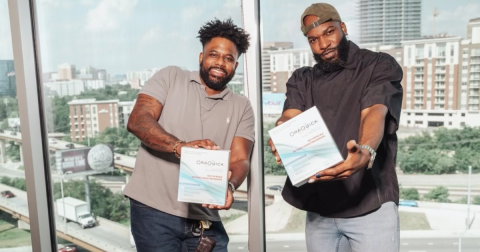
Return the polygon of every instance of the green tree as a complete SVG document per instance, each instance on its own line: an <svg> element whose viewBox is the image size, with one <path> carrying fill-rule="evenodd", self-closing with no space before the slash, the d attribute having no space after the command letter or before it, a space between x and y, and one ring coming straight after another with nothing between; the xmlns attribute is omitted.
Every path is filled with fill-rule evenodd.
<svg viewBox="0 0 480 252"><path fill-rule="evenodd" d="M472 203L472 204L479 205L480 205L480 196L475 196L474 198L473 196Z"/></svg>
<svg viewBox="0 0 480 252"><path fill-rule="evenodd" d="M470 148L464 147L455 151L454 160L454 164L457 169L462 172L467 173L468 171L468 167L472 165L472 172L476 173L480 171L480 153L477 151Z"/></svg>
<svg viewBox="0 0 480 252"><path fill-rule="evenodd" d="M90 180L89 189L90 187L90 193L91 209L94 214L113 221L120 221L129 217L129 202L122 194L115 193L104 187L99 183L94 180ZM64 183L64 197L71 197L82 200L86 200L85 185L84 180L72 180ZM61 198L61 192L60 183L54 183L54 199Z"/></svg>
<svg viewBox="0 0 480 252"><path fill-rule="evenodd" d="M400 186L400 197L401 199L412 200L418 200L420 199L418 191L416 188L401 188Z"/></svg>
<svg viewBox="0 0 480 252"><path fill-rule="evenodd" d="M448 200L449 194L449 192L447 188L443 186L439 186L431 190L431 191L424 195L424 198L431 201L442 202L450 202L449 198Z"/></svg>
<svg viewBox="0 0 480 252"><path fill-rule="evenodd" d="M116 128L112 128L108 127L103 131L96 137L95 142L98 143L109 144L114 146L114 152L122 154L127 154L131 151L137 151L141 143L139 139L129 132L126 128L122 127Z"/></svg>
<svg viewBox="0 0 480 252"><path fill-rule="evenodd" d="M0 183L22 190L26 191L26 184L25 179L21 178L16 178L12 179L8 177L4 176L0 179Z"/></svg>
<svg viewBox="0 0 480 252"><path fill-rule="evenodd" d="M15 144L13 141L9 141L8 147L6 149L6 154L10 159L12 162L16 162L20 161L20 146Z"/></svg>

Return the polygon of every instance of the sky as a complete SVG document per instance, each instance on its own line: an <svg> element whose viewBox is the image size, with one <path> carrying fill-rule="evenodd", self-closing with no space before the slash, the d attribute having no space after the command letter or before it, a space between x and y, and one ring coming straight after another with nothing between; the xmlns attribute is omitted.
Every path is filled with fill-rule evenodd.
<svg viewBox="0 0 480 252"><path fill-rule="evenodd" d="M36 0L38 18L42 68L43 72L57 71L57 65L64 63L75 64L77 68L92 66L99 69L105 69L111 74L124 74L131 71L175 65L192 70L198 70L198 56L202 48L197 36L198 29L206 22L215 18L223 20L230 17L237 25L242 26L241 0L206 0L202 1L190 0L163 1L153 0ZM286 41L293 42L295 48L305 48L309 46L300 30L300 14L313 2L302 0L261 0L262 41ZM433 11L436 7L439 14L435 20L435 33L443 32L456 36L465 37L467 24L469 19L480 17L480 0L422 0L422 35L431 35L433 28ZM356 4L357 0L332 1L325 0L336 7L347 26L350 40L357 41L359 37ZM13 59L7 0L0 0L0 59Z"/></svg>

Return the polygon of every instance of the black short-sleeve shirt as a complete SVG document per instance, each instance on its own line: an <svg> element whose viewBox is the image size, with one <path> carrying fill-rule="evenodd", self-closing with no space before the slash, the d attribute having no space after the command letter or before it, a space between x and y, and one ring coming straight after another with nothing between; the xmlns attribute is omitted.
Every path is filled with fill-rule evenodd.
<svg viewBox="0 0 480 252"><path fill-rule="evenodd" d="M390 201L398 203L399 191L395 168L397 148L397 138L396 133L399 124L402 99L402 90L401 81L404 73L394 58L387 54L374 52L359 48L354 42L349 42L349 52L346 65L341 70L330 73L323 72L317 67L304 67L296 70L287 82L287 90L284 111L288 109L297 109L304 111L314 106L318 108L344 158L348 157L346 143L350 140L359 140L360 115L362 110L376 104L384 104L388 109L383 138L377 150L377 155L372 169L367 170L363 169L346 179L338 181L321 182L294 187L288 178L282 193L284 199L292 205L300 209L321 214L328 217L352 217L362 215L378 208L384 203Z"/></svg>

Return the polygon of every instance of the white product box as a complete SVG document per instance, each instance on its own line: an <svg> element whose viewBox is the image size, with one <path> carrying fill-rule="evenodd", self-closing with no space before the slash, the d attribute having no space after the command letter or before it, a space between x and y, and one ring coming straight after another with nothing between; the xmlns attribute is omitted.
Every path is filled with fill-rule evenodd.
<svg viewBox="0 0 480 252"><path fill-rule="evenodd" d="M337 147L335 142L330 133L317 108L314 106L284 123L270 130L269 134L275 146L290 179L293 185L298 187L306 183L310 177L320 171L333 166L343 161L343 158Z"/></svg>
<svg viewBox="0 0 480 252"><path fill-rule="evenodd" d="M183 147L181 152L179 181L178 194L177 200L183 202L206 204L225 205L225 200L228 181L229 162L230 156L230 150L209 150L201 148L195 148Z"/></svg>

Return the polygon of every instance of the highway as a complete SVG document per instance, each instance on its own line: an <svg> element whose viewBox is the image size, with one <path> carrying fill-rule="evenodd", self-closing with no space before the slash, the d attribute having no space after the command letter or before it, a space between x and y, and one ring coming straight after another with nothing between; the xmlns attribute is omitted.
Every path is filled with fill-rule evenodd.
<svg viewBox="0 0 480 252"><path fill-rule="evenodd" d="M100 251L125 252L136 251L130 244L130 235L129 228L125 226L100 217L96 217L99 223L96 227L83 229L77 224L73 222L68 222L66 232L64 232L65 226L63 221L60 217L56 217L56 221L57 235L73 243L76 243L81 246L87 248L91 251ZM0 185L0 191L7 190L11 191L17 196L13 198L6 198L0 197L0 209L12 213L12 215L28 222L28 212L26 192L1 184Z"/></svg>
<svg viewBox="0 0 480 252"><path fill-rule="evenodd" d="M420 239L411 238L407 239L401 239L400 252L457 252L459 247L459 242L458 238L440 238ZM271 252L306 252L305 240L283 241L267 241L267 247L266 251ZM463 238L462 243L461 252L480 252L480 239L476 238ZM229 244L228 252L243 252L248 251L246 242L233 242Z"/></svg>

